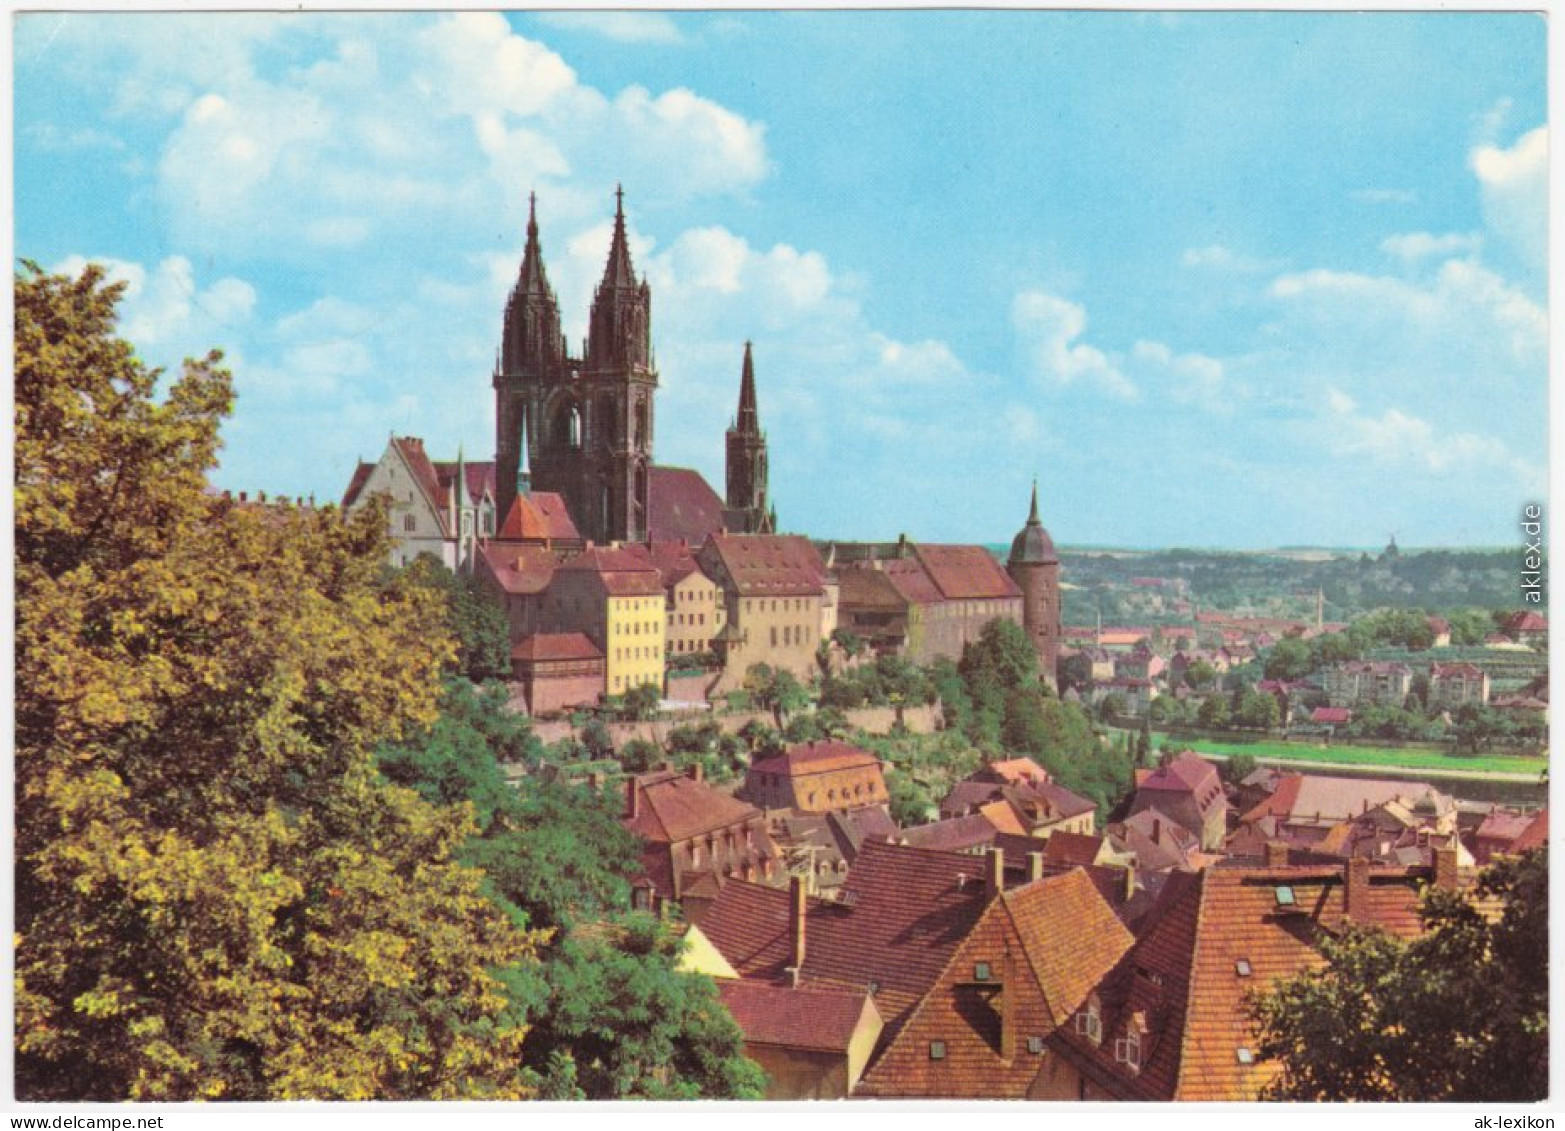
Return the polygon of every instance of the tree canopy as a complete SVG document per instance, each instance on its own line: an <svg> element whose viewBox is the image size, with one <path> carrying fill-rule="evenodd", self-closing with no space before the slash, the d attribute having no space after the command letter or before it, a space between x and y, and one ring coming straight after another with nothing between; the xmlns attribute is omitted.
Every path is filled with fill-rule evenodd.
<svg viewBox="0 0 1565 1131"><path fill-rule="evenodd" d="M92 266L76 279L47 275L30 263L16 279L16 1088L32 1100L522 1097L531 1094L518 1069L525 1033L496 974L525 968L538 944L483 895L481 874L452 858L472 829L467 810L433 805L378 775L371 749L435 718L436 675L455 650L428 591L386 574L385 516L231 504L205 489L233 394L219 355L188 363L159 399L159 379L113 331L120 290Z"/></svg>

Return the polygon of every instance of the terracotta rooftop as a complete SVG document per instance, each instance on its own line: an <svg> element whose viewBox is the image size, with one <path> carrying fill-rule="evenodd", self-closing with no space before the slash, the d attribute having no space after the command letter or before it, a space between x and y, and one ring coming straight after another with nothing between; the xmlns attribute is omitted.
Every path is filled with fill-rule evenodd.
<svg viewBox="0 0 1565 1131"><path fill-rule="evenodd" d="M845 1054L866 1012L875 1013L875 1004L866 992L807 986L794 987L747 980L719 979L717 983L722 1002L734 1017L748 1043Z"/></svg>
<svg viewBox="0 0 1565 1131"><path fill-rule="evenodd" d="M580 535L569 514L562 496L555 492L534 492L527 495L518 495L496 535L496 542L571 542L580 540Z"/></svg>
<svg viewBox="0 0 1565 1131"><path fill-rule="evenodd" d="M1528 851L1545 845L1548 841L1548 807L1544 806L1529 825L1510 846L1510 851L1516 853Z"/></svg>
<svg viewBox="0 0 1565 1131"><path fill-rule="evenodd" d="M1314 709L1312 713L1312 720L1317 723L1328 724L1345 724L1351 720L1351 710L1346 707L1337 707L1321 706Z"/></svg>
<svg viewBox="0 0 1565 1131"><path fill-rule="evenodd" d="M1159 767L1138 783L1138 788L1204 795L1214 783L1220 785L1215 767L1191 751L1183 751Z"/></svg>
<svg viewBox="0 0 1565 1131"><path fill-rule="evenodd" d="M1171 877L1152 924L1098 988L1102 1009L1102 1042L1095 1046L1072 1025L1062 1026L1052 1039L1056 1048L1121 1098L1156 1100L1252 1100L1275 1071L1275 1066L1241 1062L1239 1049L1255 1050L1256 1040L1245 1006L1246 994L1292 974L1321 965L1318 941L1345 925L1343 868L1283 867L1279 868L1219 868ZM1365 907L1353 917L1407 939L1422 930L1417 908L1429 869L1370 869L1365 888ZM1116 1061L1116 1043L1136 1019L1145 1023L1139 1073Z"/></svg>
<svg viewBox="0 0 1565 1131"><path fill-rule="evenodd" d="M1482 669L1473 664L1465 662L1458 663L1433 663L1430 670L1432 678L1449 679L1453 678L1470 679L1480 679L1484 674Z"/></svg>
<svg viewBox="0 0 1565 1131"><path fill-rule="evenodd" d="M1043 851L1045 863L1075 866L1093 864L1103 846L1104 836L1059 831L1050 835L1044 845Z"/></svg>
<svg viewBox="0 0 1565 1131"><path fill-rule="evenodd" d="M374 470L376 463L366 462L361 460L357 464L343 497L341 505L345 508L351 507L358 498L366 482Z"/></svg>
<svg viewBox="0 0 1565 1131"><path fill-rule="evenodd" d="M529 595L539 593L546 589L559 563L557 557L550 551L541 546L504 546L491 543L479 547L479 554L487 569L503 592L514 595Z"/></svg>
<svg viewBox="0 0 1565 1131"><path fill-rule="evenodd" d="M1426 783L1338 777L1310 774L1287 774L1282 777L1273 793L1240 818L1244 824L1268 815L1293 824L1307 823L1324 826L1350 819L1385 802L1402 800L1432 808L1434 812L1442 812L1452 807L1451 799Z"/></svg>
<svg viewBox="0 0 1565 1131"><path fill-rule="evenodd" d="M561 633L557 634L536 634L522 638L511 651L512 658L528 661L603 660L604 654L586 635L579 633Z"/></svg>
<svg viewBox="0 0 1565 1131"><path fill-rule="evenodd" d="M1047 782L1051 780L1047 771L1028 756L1009 759L997 760L988 763L970 776L970 780L979 780L989 777L1011 784L1026 782Z"/></svg>
<svg viewBox="0 0 1565 1131"><path fill-rule="evenodd" d="M860 1090L864 1095L1000 1099L1025 1097L1042 1063L1027 1039L1040 1039L1068 1020L1095 984L1134 942L1082 869L1013 888L991 904L865 1078ZM928 1053L932 1041L944 1042L944 1056L934 1060ZM1010 1023L1015 1050L1006 1050L1003 1028ZM1003 987L1003 1004L994 995Z"/></svg>
<svg viewBox="0 0 1565 1131"><path fill-rule="evenodd" d="M636 816L625 820L626 827L648 841L667 843L682 841L712 830L742 823L762 816L761 811L713 788L674 771L660 771L635 777L634 782L639 795L639 808Z"/></svg>
<svg viewBox="0 0 1565 1131"><path fill-rule="evenodd" d="M611 596L640 596L661 595L663 591L659 575L645 547L639 543L614 548L592 546L558 565L557 574L585 572L595 574L604 590Z"/></svg>
<svg viewBox="0 0 1565 1131"><path fill-rule="evenodd" d="M805 983L861 990L874 984L874 997L890 1033L934 981L958 943L968 934L984 908L984 860L975 856L926 850L865 839L834 901L810 900L806 916L806 955L802 974ZM742 977L782 981L790 961L789 892L733 880L696 921L701 931Z"/></svg>
<svg viewBox="0 0 1565 1131"><path fill-rule="evenodd" d="M649 558L659 573L662 585L666 590L699 570L694 548L685 541L661 541L650 543L647 547Z"/></svg>
<svg viewBox="0 0 1565 1131"><path fill-rule="evenodd" d="M946 600L996 599L1020 597L1020 590L995 557L982 546L913 543L913 551L932 581Z"/></svg>
<svg viewBox="0 0 1565 1131"><path fill-rule="evenodd" d="M846 742L828 739L790 746L781 754L753 763L750 768L752 772L763 772L791 776L798 776L854 768L879 767L880 762L874 755Z"/></svg>
<svg viewBox="0 0 1565 1131"><path fill-rule="evenodd" d="M754 597L816 595L823 593L825 574L824 566L813 544L805 537L793 535L721 535L710 536L707 543L741 595Z"/></svg>
<svg viewBox="0 0 1565 1131"><path fill-rule="evenodd" d="M992 844L998 829L981 811L921 825L904 827L897 835L900 842L916 848L946 852L961 852Z"/></svg>
<svg viewBox="0 0 1565 1131"><path fill-rule="evenodd" d="M443 503L451 486L456 479L457 469L461 467L464 477L463 487L467 497L458 499L458 505L470 505L482 499L486 494L492 497L496 489L495 466L492 461L471 461L463 459L460 463L456 461L431 461L441 492L441 499Z"/></svg>
<svg viewBox="0 0 1565 1131"><path fill-rule="evenodd" d="M1538 613L1529 611L1519 611L1507 617L1504 623L1504 627L1507 631L1516 632L1524 631L1529 632L1539 632L1547 630L1547 619Z"/></svg>
<svg viewBox="0 0 1565 1131"><path fill-rule="evenodd" d="M649 469L647 539L657 542L682 540L692 545L699 545L707 536L723 531L723 501L700 473L692 469L654 465Z"/></svg>

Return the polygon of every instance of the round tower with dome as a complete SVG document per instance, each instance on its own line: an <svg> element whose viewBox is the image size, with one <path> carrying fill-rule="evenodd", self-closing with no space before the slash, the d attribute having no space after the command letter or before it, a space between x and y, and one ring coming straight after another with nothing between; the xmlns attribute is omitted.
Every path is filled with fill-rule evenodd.
<svg viewBox="0 0 1565 1131"><path fill-rule="evenodd" d="M1039 655L1040 675L1051 688L1056 688L1058 652L1061 635L1061 612L1059 586L1059 559L1053 541L1039 519L1036 481L1034 480L1029 517L1025 525L1013 540L1006 569L1023 594L1023 626Z"/></svg>

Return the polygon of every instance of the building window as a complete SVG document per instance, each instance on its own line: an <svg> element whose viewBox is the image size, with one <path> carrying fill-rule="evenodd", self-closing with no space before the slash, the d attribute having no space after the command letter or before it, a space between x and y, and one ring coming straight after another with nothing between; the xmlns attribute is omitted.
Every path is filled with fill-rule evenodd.
<svg viewBox="0 0 1565 1131"><path fill-rule="evenodd" d="M416 523L415 516L409 515L404 516L404 532L413 532L416 527Z"/></svg>
<svg viewBox="0 0 1565 1131"><path fill-rule="evenodd" d="M1251 976L1254 971L1250 962L1247 958L1241 958L1236 961L1235 967L1237 976L1243 978L1247 978Z"/></svg>
<svg viewBox="0 0 1565 1131"><path fill-rule="evenodd" d="M1254 1063L1254 1055L1252 1050L1247 1047L1239 1047L1236 1051L1237 1062L1242 1065L1250 1065Z"/></svg>
<svg viewBox="0 0 1565 1131"><path fill-rule="evenodd" d="M1032 1054L1039 1054L1043 1053L1044 1043L1042 1036L1029 1036L1027 1039L1027 1051Z"/></svg>
<svg viewBox="0 0 1565 1131"><path fill-rule="evenodd" d="M1140 1034L1131 1029L1126 1036L1116 1041L1115 1050L1115 1058L1134 1072L1139 1071L1141 1053Z"/></svg>
<svg viewBox="0 0 1565 1131"><path fill-rule="evenodd" d="M930 1041L929 1050L929 1059L933 1061L945 1060L946 1054L946 1045L944 1041Z"/></svg>
<svg viewBox="0 0 1565 1131"><path fill-rule="evenodd" d="M1100 1044L1102 1032L1100 1007L1096 999L1092 997L1082 1011L1076 1015L1076 1031L1080 1034L1084 1035L1095 1045Z"/></svg>
<svg viewBox="0 0 1565 1131"><path fill-rule="evenodd" d="M992 972L990 964L986 962L977 962L974 968L974 980L980 982L986 982L990 980Z"/></svg>

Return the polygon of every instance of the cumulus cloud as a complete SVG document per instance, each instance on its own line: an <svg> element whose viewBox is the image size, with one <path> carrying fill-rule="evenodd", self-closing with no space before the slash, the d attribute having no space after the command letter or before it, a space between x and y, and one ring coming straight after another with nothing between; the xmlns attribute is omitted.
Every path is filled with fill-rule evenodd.
<svg viewBox="0 0 1565 1131"><path fill-rule="evenodd" d="M1013 298L1011 313L1012 324L1035 376L1048 386L1059 387L1077 384L1098 389L1124 400L1139 398L1139 391L1101 349L1080 340L1086 328L1086 311L1081 305L1041 290L1027 290Z"/></svg>
<svg viewBox="0 0 1565 1131"><path fill-rule="evenodd" d="M1379 245L1386 253L1409 263L1416 263L1433 258L1476 253L1482 246L1482 237L1472 233L1448 233L1437 235L1426 232L1412 232L1389 236Z"/></svg>
<svg viewBox="0 0 1565 1131"><path fill-rule="evenodd" d="M600 214L615 182L623 180L643 205L747 190L770 171L763 126L685 88L601 90L582 82L574 69L549 47L515 33L498 13L464 12L432 17L326 17L313 14L271 21L292 31L291 47L302 62L284 73L260 68L247 52L260 46L239 23L235 40L224 40L228 22L213 20L200 38L234 65L215 74L199 67L169 87L178 116L157 164L157 191L176 237L185 246L271 258L306 258L321 248L374 249L381 233L413 234L414 245L394 248L401 254L493 236L495 218L519 220L528 187L545 193L557 219L571 225ZM165 73L158 51L143 57L139 38L132 53L108 71L139 73L150 83Z"/></svg>
<svg viewBox="0 0 1565 1131"><path fill-rule="evenodd" d="M1480 184L1480 200L1485 223L1511 250L1519 263L1534 280L1541 280L1545 268L1547 252L1547 188L1548 160L1546 127L1539 127L1523 135L1509 148L1490 145L1477 146L1471 154L1471 164Z"/></svg>
<svg viewBox="0 0 1565 1131"><path fill-rule="evenodd" d="M1441 432L1427 420L1393 407L1376 416L1361 411L1353 398L1335 388L1328 390L1325 436L1334 456L1365 456L1378 463L1407 466L1422 472L1435 474L1476 469L1506 469L1521 478L1531 478L1531 467L1514 456L1504 442L1494 437L1471 432Z"/></svg>
<svg viewBox="0 0 1565 1131"><path fill-rule="evenodd" d="M167 366L187 356L199 356L232 340L250 319L256 303L256 291L249 283L234 277L223 277L203 287L197 284L192 263L183 256L170 256L149 269L139 263L100 257L92 260L106 269L109 279L126 284L119 310L119 331L153 364ZM89 260L74 254L53 267L55 273L78 275Z"/></svg>
<svg viewBox="0 0 1565 1131"><path fill-rule="evenodd" d="M1178 403L1195 405L1207 410L1226 414L1233 410L1232 391L1226 379L1225 365L1221 360L1198 353L1179 354L1164 343L1152 341L1138 341L1132 349L1130 361L1138 377L1140 387L1155 393L1164 393Z"/></svg>
<svg viewBox="0 0 1565 1131"><path fill-rule="evenodd" d="M1259 258L1238 253L1222 245L1213 244L1198 248L1188 248L1182 253L1181 262L1184 267L1209 269L1240 274L1244 274L1274 270L1280 265L1280 261Z"/></svg>

